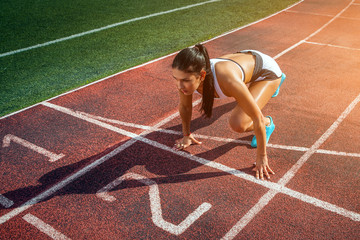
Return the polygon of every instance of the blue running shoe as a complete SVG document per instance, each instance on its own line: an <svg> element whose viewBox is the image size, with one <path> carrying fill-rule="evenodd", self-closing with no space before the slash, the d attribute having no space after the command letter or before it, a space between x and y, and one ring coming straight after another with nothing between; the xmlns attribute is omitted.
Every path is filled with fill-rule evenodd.
<svg viewBox="0 0 360 240"><path fill-rule="evenodd" d="M272 96L272 98L277 96L279 93L280 88L282 84L286 78L286 75L283 73L282 73L280 85L279 83L279 86L275 92Z"/></svg>
<svg viewBox="0 0 360 240"><path fill-rule="evenodd" d="M266 143L268 143L269 139L275 128L275 126L271 117L272 116L267 116L270 120L270 124L269 126L265 126L266 134ZM252 140L251 145L254 149L255 148L257 147L257 143L256 136L254 136Z"/></svg>

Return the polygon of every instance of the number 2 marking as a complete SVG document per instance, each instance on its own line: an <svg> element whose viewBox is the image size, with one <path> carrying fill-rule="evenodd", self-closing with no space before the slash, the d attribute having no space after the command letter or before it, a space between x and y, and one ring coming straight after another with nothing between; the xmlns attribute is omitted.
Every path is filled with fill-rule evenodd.
<svg viewBox="0 0 360 240"><path fill-rule="evenodd" d="M129 179L133 179L138 181L148 186L149 186L149 191L150 205L152 216L152 220L155 225L172 234L176 235L180 235L198 219L202 215L210 209L212 205L209 203L203 203L194 211L189 215L178 225L173 224L164 220L162 214L160 199L159 190L158 186L156 182L141 175L133 173L128 173L116 179L112 182L101 189L97 192L97 196L105 201L109 201L111 202L116 200L116 198L108 194L108 190L109 191L114 188L118 185L125 180Z"/></svg>

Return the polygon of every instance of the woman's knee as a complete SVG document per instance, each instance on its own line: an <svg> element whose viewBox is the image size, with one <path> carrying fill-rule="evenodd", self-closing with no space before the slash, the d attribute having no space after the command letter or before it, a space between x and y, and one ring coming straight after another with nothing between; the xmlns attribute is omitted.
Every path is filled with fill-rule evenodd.
<svg viewBox="0 0 360 240"><path fill-rule="evenodd" d="M249 131L249 129L252 123L252 121L249 121L245 119L241 119L233 117L230 117L229 120L229 124L231 129L236 132L240 133Z"/></svg>

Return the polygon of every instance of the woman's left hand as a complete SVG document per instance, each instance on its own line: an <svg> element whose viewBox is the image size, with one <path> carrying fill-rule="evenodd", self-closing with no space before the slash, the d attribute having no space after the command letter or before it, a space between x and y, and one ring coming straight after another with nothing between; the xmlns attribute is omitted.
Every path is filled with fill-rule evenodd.
<svg viewBox="0 0 360 240"><path fill-rule="evenodd" d="M257 158L255 167L252 170L256 172L256 178L259 179L259 178L263 180L264 180L264 175L268 178L266 179L270 179L270 177L269 173L274 174L275 174L271 168L269 166L268 162L267 155L258 155Z"/></svg>
<svg viewBox="0 0 360 240"><path fill-rule="evenodd" d="M175 147L175 149L179 150L183 150L189 146L193 144L197 144L199 145L203 143L194 138L195 137L191 134L188 136L184 136L181 140L176 143L174 147Z"/></svg>

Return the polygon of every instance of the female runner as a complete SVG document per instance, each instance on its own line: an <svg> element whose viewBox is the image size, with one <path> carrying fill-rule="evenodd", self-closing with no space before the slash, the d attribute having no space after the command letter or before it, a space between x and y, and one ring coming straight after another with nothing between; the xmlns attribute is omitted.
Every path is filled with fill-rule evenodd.
<svg viewBox="0 0 360 240"><path fill-rule="evenodd" d="M251 147L257 147L257 153L256 164L253 170L256 172L256 178L264 179L264 175L270 180L270 174L275 174L269 165L266 150L266 145L275 127L271 116L264 117L261 111L271 97L275 97L278 94L280 86L284 80L285 76L274 59L258 51L252 50L247 50L232 54L228 54L216 59L210 59L206 49L202 44L198 44L191 48L186 48L179 52L174 59L172 65L172 72L177 84L180 97L179 111L182 123L183 138L174 146L179 150L184 149L192 144L202 144L190 133L190 125L192 113L192 96L194 92L202 94L202 101L201 110L206 117L211 118L214 98L226 98L231 97L235 98L237 105L233 110L229 119L229 124L232 130L241 133L243 132L254 131L255 135L251 143Z"/></svg>

